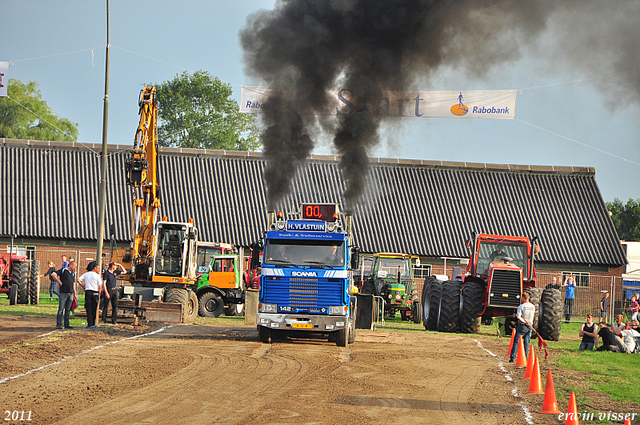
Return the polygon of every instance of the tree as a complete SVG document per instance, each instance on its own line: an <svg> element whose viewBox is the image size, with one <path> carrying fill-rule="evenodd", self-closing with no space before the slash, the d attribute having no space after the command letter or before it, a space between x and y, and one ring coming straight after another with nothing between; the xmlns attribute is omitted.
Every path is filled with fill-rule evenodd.
<svg viewBox="0 0 640 425"><path fill-rule="evenodd" d="M164 146L229 150L255 150L259 147L258 136L259 132L254 115L239 113L238 102L229 98L232 94L231 85L222 82L205 71L197 71L191 75L185 72L171 80L155 86L159 105L159 119L158 134L159 144Z"/></svg>
<svg viewBox="0 0 640 425"><path fill-rule="evenodd" d="M611 217L620 238L626 241L640 241L640 199L635 200L629 199L625 206L618 198L615 198L613 202L606 203L608 210L612 213Z"/></svg>
<svg viewBox="0 0 640 425"><path fill-rule="evenodd" d="M7 89L9 97L0 97L0 137L5 138L41 140L46 141L76 141L79 133L78 124L53 114L52 110L42 98L37 82L22 83L20 80L10 79Z"/></svg>

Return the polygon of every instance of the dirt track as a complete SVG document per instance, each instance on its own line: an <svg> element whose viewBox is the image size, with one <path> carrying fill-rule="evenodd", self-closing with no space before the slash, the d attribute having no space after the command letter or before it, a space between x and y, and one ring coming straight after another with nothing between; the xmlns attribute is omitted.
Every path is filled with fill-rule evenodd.
<svg viewBox="0 0 640 425"><path fill-rule="evenodd" d="M513 383L507 381L498 366L498 360L480 347L475 339L491 352L503 354L507 340L426 333L359 331L355 344L343 349L325 341L296 340L264 344L257 342L256 328L191 325L177 325L152 335L127 339L158 327L136 330L106 326L95 330L56 331L40 338L34 333L0 341L0 391L3 395L2 411L24 410L32 412L33 423L190 423L230 423L234 424L307 423L375 424L380 423L504 424L525 423L525 416L519 404L523 399L512 396ZM51 366L7 381L2 380L45 365ZM5 330L10 323L0 318L0 327ZM34 319L20 319L33 324Z"/></svg>

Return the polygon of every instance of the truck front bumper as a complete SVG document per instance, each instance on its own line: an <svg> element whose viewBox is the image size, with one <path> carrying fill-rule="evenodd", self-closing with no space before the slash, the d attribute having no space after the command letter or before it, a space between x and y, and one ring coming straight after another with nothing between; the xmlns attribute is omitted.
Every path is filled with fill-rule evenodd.
<svg viewBox="0 0 640 425"><path fill-rule="evenodd" d="M317 315L295 314L286 314L258 313L257 320L257 325L273 329L302 331L319 332L331 332L347 328L349 316L333 316Z"/></svg>

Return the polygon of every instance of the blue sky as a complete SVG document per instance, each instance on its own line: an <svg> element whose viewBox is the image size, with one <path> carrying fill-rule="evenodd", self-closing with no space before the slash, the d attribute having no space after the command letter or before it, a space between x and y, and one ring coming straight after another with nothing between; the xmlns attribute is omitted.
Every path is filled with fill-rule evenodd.
<svg viewBox="0 0 640 425"><path fill-rule="evenodd" d="M381 143L370 156L383 157L509 164L588 166L595 168L597 181L605 201L640 199L640 106L601 94L610 76L576 70L563 64L562 59L524 50L521 58L492 68L488 74L479 75L455 69L443 69L429 81L422 81L414 88L426 90L521 89L516 102L516 120L396 119L384 128ZM124 145L132 144L138 121L137 108L138 93L145 83L161 83L185 71L204 70L232 85L236 100L240 98L240 86L257 84L244 76L238 33L252 12L273 7L274 0L198 1L173 2L167 1L111 0L110 31L111 45L108 143ZM44 99L57 115L78 123L82 142L101 143L104 88L106 29L106 1L69 1L21 0L2 2L3 12L0 16L0 61L10 61L9 78L38 82ZM314 154L334 153L329 143L319 141Z"/></svg>

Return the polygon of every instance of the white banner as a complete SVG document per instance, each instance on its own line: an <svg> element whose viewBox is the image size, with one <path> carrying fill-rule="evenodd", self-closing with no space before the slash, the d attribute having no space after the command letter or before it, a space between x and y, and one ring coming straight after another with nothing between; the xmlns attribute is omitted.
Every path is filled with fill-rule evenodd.
<svg viewBox="0 0 640 425"><path fill-rule="evenodd" d="M376 111L378 115L393 117L445 118L502 119L515 119L515 105L517 90L469 90L467 91L425 91L385 92ZM274 90L267 88L251 86L242 86L240 113L261 113L268 109L268 97ZM330 100L330 104L325 111L317 111L316 114L326 114L347 115L354 111L357 106L354 95L348 90L331 90L327 92ZM299 111L305 113L305 106L300 104Z"/></svg>
<svg viewBox="0 0 640 425"><path fill-rule="evenodd" d="M4 97L8 96L7 92L8 78L8 72L9 62L0 62L0 97L4 96Z"/></svg>

